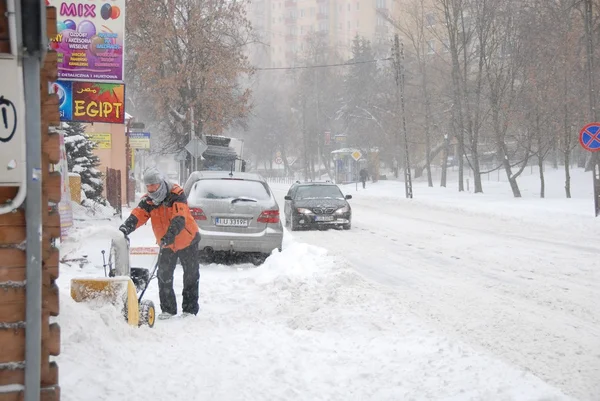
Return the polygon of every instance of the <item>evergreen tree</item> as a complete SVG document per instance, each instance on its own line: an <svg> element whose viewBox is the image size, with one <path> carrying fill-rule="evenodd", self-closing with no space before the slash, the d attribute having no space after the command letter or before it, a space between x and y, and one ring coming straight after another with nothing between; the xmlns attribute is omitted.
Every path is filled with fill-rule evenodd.
<svg viewBox="0 0 600 401"><path fill-rule="evenodd" d="M94 141L90 140L84 129L83 124L76 122L71 122L66 124L65 133L65 146L69 172L78 173L81 177L81 185L86 197L101 204L106 205L107 201L102 197L103 183L101 172L96 168L100 163L99 159L92 151L98 146Z"/></svg>

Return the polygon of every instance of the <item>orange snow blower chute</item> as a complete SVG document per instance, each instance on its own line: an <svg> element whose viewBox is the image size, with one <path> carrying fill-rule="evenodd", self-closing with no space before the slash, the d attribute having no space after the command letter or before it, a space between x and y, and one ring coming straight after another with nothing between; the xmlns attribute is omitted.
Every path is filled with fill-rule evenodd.
<svg viewBox="0 0 600 401"><path fill-rule="evenodd" d="M122 239L112 240L108 263L106 263L104 250L102 251L105 273L105 277L91 278L75 278L71 280L71 297L77 302L90 302L104 304L112 304L116 306L122 306L122 312L129 325L136 326L146 325L150 327L154 326L156 316L154 303L150 300L142 300L144 294L148 287L151 280L155 277L161 254L160 250L157 261L152 272L145 268L130 267L129 250L129 240L124 237ZM109 267L108 275L106 269L107 265ZM137 292L141 291L139 298Z"/></svg>

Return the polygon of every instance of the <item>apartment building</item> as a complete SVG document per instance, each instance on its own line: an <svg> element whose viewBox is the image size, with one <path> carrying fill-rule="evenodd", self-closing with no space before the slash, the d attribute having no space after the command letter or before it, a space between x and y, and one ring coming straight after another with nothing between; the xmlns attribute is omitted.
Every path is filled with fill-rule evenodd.
<svg viewBox="0 0 600 401"><path fill-rule="evenodd" d="M348 57L351 53L352 40L357 35L363 36L377 44L388 44L394 32L392 27L380 13L383 12L392 15L398 10L398 0L255 0L250 5L248 16L260 38L260 44L254 46L251 56L252 61L259 67L283 67L296 65L298 56L304 49L306 36L313 32L319 32L324 36L329 47L343 57Z"/></svg>

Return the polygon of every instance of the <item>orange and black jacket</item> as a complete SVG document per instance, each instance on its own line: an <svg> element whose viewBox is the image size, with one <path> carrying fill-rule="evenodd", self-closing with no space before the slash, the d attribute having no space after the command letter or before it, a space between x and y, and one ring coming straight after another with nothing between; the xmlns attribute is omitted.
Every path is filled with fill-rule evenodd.
<svg viewBox="0 0 600 401"><path fill-rule="evenodd" d="M200 241L200 236L198 226L189 209L186 197L182 188L174 184L164 200L160 205L156 205L148 195L143 196L140 202L123 224L122 227L126 227L128 235L144 224L150 219L155 236L158 244L163 238L167 239L167 247L174 251L178 251L187 247Z"/></svg>

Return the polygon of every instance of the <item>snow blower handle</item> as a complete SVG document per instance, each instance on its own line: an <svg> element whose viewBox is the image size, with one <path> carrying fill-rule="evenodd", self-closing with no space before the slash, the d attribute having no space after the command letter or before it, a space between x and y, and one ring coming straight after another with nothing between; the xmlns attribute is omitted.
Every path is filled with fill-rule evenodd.
<svg viewBox="0 0 600 401"><path fill-rule="evenodd" d="M152 272L147 282L138 299L138 303L141 303L142 298L148 287L150 282L156 273L159 266L162 253L163 249L164 249L162 245L159 245L159 251L156 263Z"/></svg>
<svg viewBox="0 0 600 401"><path fill-rule="evenodd" d="M107 266L105 258L105 250L102 250L101 253L102 253L103 261L103 265L105 276L105 277L107 276L106 267Z"/></svg>

